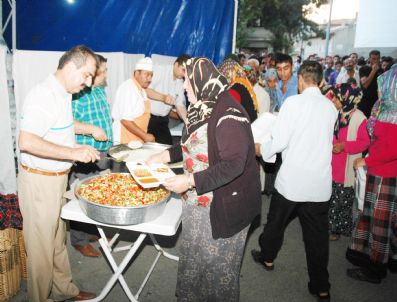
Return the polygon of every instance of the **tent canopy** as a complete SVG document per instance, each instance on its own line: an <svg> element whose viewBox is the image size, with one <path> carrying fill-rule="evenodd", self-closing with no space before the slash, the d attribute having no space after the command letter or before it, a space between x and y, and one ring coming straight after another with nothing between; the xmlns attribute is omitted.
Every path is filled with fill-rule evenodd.
<svg viewBox="0 0 397 302"><path fill-rule="evenodd" d="M63 51L79 44L84 44L99 52L111 52L120 51L128 53L143 53L147 55L154 53L175 56L185 53L195 56L206 56L218 64L231 50L232 46L234 1L228 0L128 0L76 0L72 1L62 0L53 1L41 0L32 1L28 0L17 0L17 49L26 50L40 50ZM11 28L8 26L5 36L8 45L11 46ZM3 8L6 12L7 8L3 2Z"/></svg>

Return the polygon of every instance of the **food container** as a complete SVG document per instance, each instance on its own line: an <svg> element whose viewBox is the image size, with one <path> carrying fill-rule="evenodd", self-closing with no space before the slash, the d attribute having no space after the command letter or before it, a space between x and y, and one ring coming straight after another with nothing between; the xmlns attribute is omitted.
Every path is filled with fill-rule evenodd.
<svg viewBox="0 0 397 302"><path fill-rule="evenodd" d="M80 181L76 184L74 192L79 201L80 206L88 217L96 221L107 224L118 225L133 225L148 222L157 218L163 213L167 202L170 198L171 194L168 191L168 195L163 199L156 203L147 205L126 207L122 206L113 206L100 204L87 200L78 194L81 185L86 183L98 176L93 176ZM130 174L128 173L120 173L123 174Z"/></svg>

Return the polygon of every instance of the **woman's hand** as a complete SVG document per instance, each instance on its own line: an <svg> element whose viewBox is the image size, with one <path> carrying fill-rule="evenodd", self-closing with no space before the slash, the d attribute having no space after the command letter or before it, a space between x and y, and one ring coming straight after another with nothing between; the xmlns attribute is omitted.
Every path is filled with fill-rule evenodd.
<svg viewBox="0 0 397 302"><path fill-rule="evenodd" d="M261 155L261 144L257 143L255 143L255 153L257 157L260 157Z"/></svg>
<svg viewBox="0 0 397 302"><path fill-rule="evenodd" d="M333 146L333 153L338 154L344 151L345 147L345 143L343 141L340 141L336 142Z"/></svg>
<svg viewBox="0 0 397 302"><path fill-rule="evenodd" d="M191 174L187 174L189 175L177 175L173 177L166 179L163 185L167 189L173 192L178 193L183 193L190 189L190 187L194 185L192 182L194 182L194 179ZM191 181L189 181L189 176L190 178Z"/></svg>
<svg viewBox="0 0 397 302"><path fill-rule="evenodd" d="M354 160L353 165L354 169L358 169L360 167L366 166L366 163L364 158L358 158Z"/></svg>
<svg viewBox="0 0 397 302"><path fill-rule="evenodd" d="M170 160L170 155L168 150L165 150L161 152L148 157L145 161L145 162L147 165L159 163L168 163Z"/></svg>

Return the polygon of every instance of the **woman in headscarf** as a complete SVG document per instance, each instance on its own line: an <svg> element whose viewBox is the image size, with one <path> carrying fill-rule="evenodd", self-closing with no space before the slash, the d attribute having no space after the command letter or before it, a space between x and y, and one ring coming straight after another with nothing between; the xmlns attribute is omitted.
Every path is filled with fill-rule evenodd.
<svg viewBox="0 0 397 302"><path fill-rule="evenodd" d="M187 61L184 84L190 103L188 110L187 122L182 135L181 144L148 159L147 163L184 161L184 174L167 179L164 186L171 191L182 194L182 230L176 293L179 301L239 301L239 275L247 233L250 223L260 211L261 203L259 173L255 157L254 144L248 116L243 107L234 100L227 91L228 87L227 80L221 75L212 62L205 58L193 58Z"/></svg>
<svg viewBox="0 0 397 302"><path fill-rule="evenodd" d="M244 68L234 61L235 60L227 59L220 64L219 69L220 73L226 78L230 86L229 92L236 101L242 105L248 114L251 123L257 119L258 113L259 108L256 96L251 83L247 78Z"/></svg>
<svg viewBox="0 0 397 302"><path fill-rule="evenodd" d="M269 110L271 113L280 111L279 110L278 105L278 100L280 96L279 94L279 90L276 89L278 82L278 77L276 69L272 68L267 70L264 77L265 77L265 89L269 95L270 97L270 110Z"/></svg>
<svg viewBox="0 0 397 302"><path fill-rule="evenodd" d="M267 112L269 112L270 108L270 99L269 95L265 89L261 86L259 85L258 81L258 77L259 75L258 70L248 65L247 64L244 68L247 78L251 84L257 100L258 108L257 114L259 117L262 113Z"/></svg>
<svg viewBox="0 0 397 302"><path fill-rule="evenodd" d="M329 205L329 239L332 241L338 240L340 235L351 237L353 225L353 220L352 209L355 196L353 185L354 185L355 176L353 166L353 161L357 158L362 157L362 152L368 148L370 141L366 127L366 119L363 113L357 107L361 100L362 96L362 90L354 84L345 83L343 84L338 84L334 87L329 87L325 92L326 97L332 100L337 110L339 111L334 130L332 164L332 193Z"/></svg>
<svg viewBox="0 0 397 302"><path fill-rule="evenodd" d="M387 269L395 273L397 272L397 138L397 64L394 64L391 69L382 75L383 81L380 91L380 104L374 127L373 136L367 157L356 159L354 163L354 167L366 166L368 170L363 211L360 214L354 228L350 244L346 254L347 259L354 265L360 268L347 269L348 276L357 280L378 283L387 276Z"/></svg>

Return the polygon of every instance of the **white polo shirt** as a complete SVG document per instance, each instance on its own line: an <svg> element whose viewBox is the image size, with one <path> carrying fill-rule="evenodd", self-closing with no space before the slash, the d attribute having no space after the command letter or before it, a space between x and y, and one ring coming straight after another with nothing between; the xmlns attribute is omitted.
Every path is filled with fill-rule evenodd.
<svg viewBox="0 0 397 302"><path fill-rule="evenodd" d="M20 130L34 134L49 142L63 146L73 147L75 143L75 136L71 102L72 97L57 80L53 74L47 77L45 81L34 87L28 94L25 99L20 120ZM35 169L52 172L60 172L69 169L72 165L71 161L56 160L43 158L27 153L21 152L20 160L22 165Z"/></svg>
<svg viewBox="0 0 397 302"><path fill-rule="evenodd" d="M122 83L118 88L116 94L115 99L113 103L111 114L113 120L113 132L115 145L120 142L121 130L121 125L120 121L124 119L125 120L132 121L145 113L145 101L148 101L146 93L144 89L140 89L136 84L134 80L130 78Z"/></svg>
<svg viewBox="0 0 397 302"><path fill-rule="evenodd" d="M174 80L173 75L173 65L169 65L163 66L162 65L155 68L153 79L150 87L156 91L164 94L168 94L175 98L176 102L175 106L186 106L185 96L184 95L183 80L179 79ZM158 116L168 116L173 106L164 103L159 101L151 100L151 114Z"/></svg>
<svg viewBox="0 0 397 302"><path fill-rule="evenodd" d="M265 160L277 153L282 151L282 164L276 178L275 186L279 193L289 200L299 202L321 202L328 201L331 195L332 185L332 172L331 168L332 150L332 143L334 127L337 116L337 111L333 103L323 96L317 87L311 87L304 90L302 94L288 97L281 108L272 132L272 139L261 145L261 153Z"/></svg>

